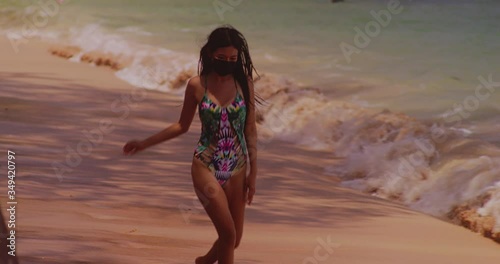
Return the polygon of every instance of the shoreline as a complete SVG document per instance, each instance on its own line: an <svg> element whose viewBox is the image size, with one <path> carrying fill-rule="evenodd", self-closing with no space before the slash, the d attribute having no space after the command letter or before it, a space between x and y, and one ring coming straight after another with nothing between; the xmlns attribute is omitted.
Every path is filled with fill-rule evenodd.
<svg viewBox="0 0 500 264"><path fill-rule="evenodd" d="M121 96L131 96L137 89L115 77L112 70L104 70L84 64L65 61L50 55L46 44L33 41L19 54L5 53L5 65L0 66L2 93L0 102L7 102L9 110L0 116L2 126L9 127L9 132L0 136L0 147L17 149L20 169L19 198L19 257L21 263L148 263L187 263L206 251L217 235L207 216L195 201L189 171L191 153L199 134L200 125L196 117L188 134L129 157L121 157L121 146L129 139L143 137L160 130L179 117L181 98L158 91L144 90L145 98L124 104ZM325 151L314 151L275 140L266 143L259 156L260 171L254 205L248 207L242 245L235 252L238 263L314 263L316 247L328 256L326 263L402 263L442 262L465 263L500 259L499 245L461 227L409 209L400 204L337 186L339 182L324 174L323 165L331 165L332 153ZM60 181L52 169L54 160L63 163L68 156L68 148L77 149L79 143L86 139L82 131L98 129L101 120L111 121L115 129L103 134L103 139L77 164ZM118 106L128 106L129 112L111 110L116 99ZM330 249L321 248L322 243L330 243ZM433 243L429 243L429 234L435 236ZM5 40L0 40L0 47L5 47Z"/></svg>

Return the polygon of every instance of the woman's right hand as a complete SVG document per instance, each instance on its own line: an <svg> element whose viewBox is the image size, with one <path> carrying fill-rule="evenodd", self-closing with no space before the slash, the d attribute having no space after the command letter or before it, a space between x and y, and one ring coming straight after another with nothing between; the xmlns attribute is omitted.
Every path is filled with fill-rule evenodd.
<svg viewBox="0 0 500 264"><path fill-rule="evenodd" d="M132 141L127 142L123 148L123 154L126 155L132 155L141 150L145 149L145 148L141 141L135 140L130 140Z"/></svg>

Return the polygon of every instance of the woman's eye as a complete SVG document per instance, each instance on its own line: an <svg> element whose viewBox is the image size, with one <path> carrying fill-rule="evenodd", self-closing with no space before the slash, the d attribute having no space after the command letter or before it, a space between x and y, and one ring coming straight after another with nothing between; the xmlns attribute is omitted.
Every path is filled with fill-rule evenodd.
<svg viewBox="0 0 500 264"><path fill-rule="evenodd" d="M226 61L236 62L237 60L237 58L230 58L228 59L224 57L215 57L216 59Z"/></svg>

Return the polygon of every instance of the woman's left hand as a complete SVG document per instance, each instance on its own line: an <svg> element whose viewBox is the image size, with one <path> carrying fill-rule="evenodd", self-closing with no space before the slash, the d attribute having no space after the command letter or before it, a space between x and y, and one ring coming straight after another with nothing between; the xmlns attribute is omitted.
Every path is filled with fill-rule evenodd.
<svg viewBox="0 0 500 264"><path fill-rule="evenodd" d="M246 201L248 204L249 205L252 203L253 197L255 193L256 189L255 188L256 181L256 177L255 173L250 172L250 173L246 178L246 186L245 184L246 192Z"/></svg>

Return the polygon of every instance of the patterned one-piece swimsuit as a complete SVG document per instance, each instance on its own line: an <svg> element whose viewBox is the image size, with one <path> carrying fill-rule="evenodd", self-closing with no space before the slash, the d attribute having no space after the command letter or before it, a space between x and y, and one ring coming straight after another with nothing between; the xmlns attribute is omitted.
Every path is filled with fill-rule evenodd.
<svg viewBox="0 0 500 264"><path fill-rule="evenodd" d="M213 173L219 184L222 186L228 181L231 176L239 172L246 163L247 151L243 132L246 118L246 106L243 98L236 88L236 98L227 106L221 106L216 104L208 97L207 88L205 84L205 93L199 105L199 115L202 126L202 132L196 148L194 152L194 156L202 161Z"/></svg>

